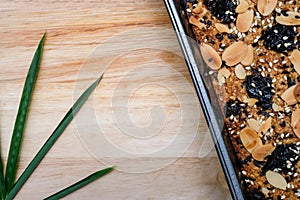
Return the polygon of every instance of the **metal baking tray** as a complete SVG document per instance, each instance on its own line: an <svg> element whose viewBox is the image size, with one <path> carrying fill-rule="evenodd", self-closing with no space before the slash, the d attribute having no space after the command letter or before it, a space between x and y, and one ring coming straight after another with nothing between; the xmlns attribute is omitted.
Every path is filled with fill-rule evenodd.
<svg viewBox="0 0 300 200"><path fill-rule="evenodd" d="M164 0L168 12L175 31L184 56L201 105L212 137L215 144L215 148L219 157L232 197L235 200L243 200L245 197L246 191L240 180L237 159L225 128L224 127L225 124L223 114L218 102L217 97L213 89L212 81L210 79L208 68L202 59L198 45L194 38L193 32L187 18L182 0Z"/></svg>

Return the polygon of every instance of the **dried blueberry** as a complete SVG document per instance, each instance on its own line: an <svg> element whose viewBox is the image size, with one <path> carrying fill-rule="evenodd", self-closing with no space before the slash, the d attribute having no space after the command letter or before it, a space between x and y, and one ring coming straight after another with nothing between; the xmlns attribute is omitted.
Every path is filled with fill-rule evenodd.
<svg viewBox="0 0 300 200"><path fill-rule="evenodd" d="M226 104L224 110L226 114L226 117L230 117L231 115L241 117L242 113L246 113L246 105L238 100L229 100Z"/></svg>
<svg viewBox="0 0 300 200"><path fill-rule="evenodd" d="M250 200L265 200L265 195L263 193L256 189L254 189L254 190L246 192L245 197L245 199Z"/></svg>
<svg viewBox="0 0 300 200"><path fill-rule="evenodd" d="M204 3L211 12L213 16L214 16L220 20L224 23L230 23L235 21L236 19L237 14L236 14L235 10L237 6L236 2L232 0L204 0Z"/></svg>
<svg viewBox="0 0 300 200"><path fill-rule="evenodd" d="M252 160L252 156L250 156L246 157L244 160L240 160L240 164L243 164L241 165L246 164L247 164Z"/></svg>
<svg viewBox="0 0 300 200"><path fill-rule="evenodd" d="M223 35L219 33L218 33L214 36L221 42L223 39Z"/></svg>
<svg viewBox="0 0 300 200"><path fill-rule="evenodd" d="M296 84L297 83L288 76L287 78L288 86L289 87L290 87Z"/></svg>
<svg viewBox="0 0 300 200"><path fill-rule="evenodd" d="M272 82L272 81L270 77L264 77L259 74L254 74L256 75L250 75L246 77L246 90L250 98L254 98L258 100L257 105L262 107L264 109L271 109L272 107L272 101L274 93L272 91L272 86L271 88Z"/></svg>
<svg viewBox="0 0 300 200"><path fill-rule="evenodd" d="M280 52L291 51L295 49L296 49L296 45L294 42L297 33L292 26L287 26L279 24L276 24L276 25L269 28L265 31L262 32L262 39L264 40L263 44L269 49L276 50L274 51Z"/></svg>
<svg viewBox="0 0 300 200"><path fill-rule="evenodd" d="M184 0L185 3L190 2L188 3L197 4L198 2L198 0Z"/></svg>
<svg viewBox="0 0 300 200"><path fill-rule="evenodd" d="M282 170L283 173L288 174L291 170L291 168L295 167L299 159L294 159L297 158L299 152L297 149L297 146L294 144L284 144L282 145L278 145L271 155L267 157L267 161L265 165L263 166L262 171L264 173L265 173L269 170L273 170L277 168Z"/></svg>

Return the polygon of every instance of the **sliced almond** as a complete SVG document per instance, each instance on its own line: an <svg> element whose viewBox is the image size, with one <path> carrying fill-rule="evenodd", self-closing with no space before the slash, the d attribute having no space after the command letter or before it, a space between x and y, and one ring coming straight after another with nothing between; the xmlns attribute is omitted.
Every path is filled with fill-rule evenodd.
<svg viewBox="0 0 300 200"><path fill-rule="evenodd" d="M294 90L294 95L297 101L300 102L300 84L296 85L296 86Z"/></svg>
<svg viewBox="0 0 300 200"><path fill-rule="evenodd" d="M300 51L297 49L293 50L293 51L291 55L290 60L294 66L295 71L299 74L300 74Z"/></svg>
<svg viewBox="0 0 300 200"><path fill-rule="evenodd" d="M205 8L202 4L202 2L199 2L195 8L193 10L194 13L201 14L201 16L203 16L207 13L207 9L205 9Z"/></svg>
<svg viewBox="0 0 300 200"><path fill-rule="evenodd" d="M247 48L247 52L244 59L241 61L241 64L245 65L243 66L251 65L253 61L254 57L254 47L253 49L252 45L248 45Z"/></svg>
<svg viewBox="0 0 300 200"><path fill-rule="evenodd" d="M255 12L251 9L243 13L238 14L236 24L236 28L237 26L238 31L243 32L247 32L251 26L253 21L254 13Z"/></svg>
<svg viewBox="0 0 300 200"><path fill-rule="evenodd" d="M266 133L271 127L272 123L272 119L270 116L262 125L259 131L257 132L260 133Z"/></svg>
<svg viewBox="0 0 300 200"><path fill-rule="evenodd" d="M263 187L261 190L263 194L265 194L267 197L269 193L269 190L268 189Z"/></svg>
<svg viewBox="0 0 300 200"><path fill-rule="evenodd" d="M276 21L280 24L289 26L293 26L300 25L300 13L296 12L286 12L287 16L283 15L278 16L276 17Z"/></svg>
<svg viewBox="0 0 300 200"><path fill-rule="evenodd" d="M231 74L229 70L224 67L225 68L220 69L218 73L218 81L220 84L224 84Z"/></svg>
<svg viewBox="0 0 300 200"><path fill-rule="evenodd" d="M218 23L216 23L215 26L218 31L222 33L230 33L230 30L228 26L224 24Z"/></svg>
<svg viewBox="0 0 300 200"><path fill-rule="evenodd" d="M257 4L257 8L260 13L264 16L267 16L271 14L275 8L277 4L277 0L258 0Z"/></svg>
<svg viewBox="0 0 300 200"><path fill-rule="evenodd" d="M228 66L233 66L237 64L243 60L244 59L247 52L247 45L244 43L240 41L236 42L235 42L232 44L227 48L225 50L222 55L222 60L224 60Z"/></svg>
<svg viewBox="0 0 300 200"><path fill-rule="evenodd" d="M246 78L246 71L242 65L240 64L238 64L235 68L235 73L237 77L238 78L242 80Z"/></svg>
<svg viewBox="0 0 300 200"><path fill-rule="evenodd" d="M252 106L256 104L258 101L257 99L253 98L249 98L247 99L243 102L248 104L248 106Z"/></svg>
<svg viewBox="0 0 300 200"><path fill-rule="evenodd" d="M200 21L200 17L197 15L193 15L189 18L189 22L194 25L198 27L199 29L203 29L201 28L205 27L205 24L201 23Z"/></svg>
<svg viewBox="0 0 300 200"><path fill-rule="evenodd" d="M203 58L206 63L211 69L216 70L220 68L222 64L222 62L221 58L214 48L207 44L203 43L200 46L201 53Z"/></svg>
<svg viewBox="0 0 300 200"><path fill-rule="evenodd" d="M240 138L245 148L251 153L252 153L255 148L262 145L262 141L261 140L257 134L253 129L246 127L240 133Z"/></svg>
<svg viewBox="0 0 300 200"><path fill-rule="evenodd" d="M257 132L261 129L261 123L260 125L259 121L256 120L252 118L250 119L248 119L247 122L249 126L249 127L253 129Z"/></svg>
<svg viewBox="0 0 300 200"><path fill-rule="evenodd" d="M291 118L291 125L295 134L296 134L299 139L300 137L300 109L295 109L297 110L293 111Z"/></svg>
<svg viewBox="0 0 300 200"><path fill-rule="evenodd" d="M284 177L278 173L276 172L270 171L270 170L266 172L266 178L269 183L273 186L280 189L285 190L286 190L287 183Z"/></svg>
<svg viewBox="0 0 300 200"><path fill-rule="evenodd" d="M265 145L259 146L253 150L252 155L253 158L258 161L264 161L264 159L274 151L275 147L271 144L267 144Z"/></svg>
<svg viewBox="0 0 300 200"><path fill-rule="evenodd" d="M296 85L289 87L281 96L282 99L289 105L293 105L297 103L297 100L294 94L294 90L296 87Z"/></svg>
<svg viewBox="0 0 300 200"><path fill-rule="evenodd" d="M240 0L240 2L238 6L236 8L236 13L243 13L248 10L249 6L249 3L245 0Z"/></svg>
<svg viewBox="0 0 300 200"><path fill-rule="evenodd" d="M281 110L279 105L275 103L272 104L272 108L275 112L276 110L276 112Z"/></svg>

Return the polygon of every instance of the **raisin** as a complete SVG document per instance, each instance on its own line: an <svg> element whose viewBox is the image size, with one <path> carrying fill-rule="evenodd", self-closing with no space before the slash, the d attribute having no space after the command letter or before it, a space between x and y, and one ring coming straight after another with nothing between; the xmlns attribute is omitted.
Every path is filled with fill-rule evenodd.
<svg viewBox="0 0 300 200"><path fill-rule="evenodd" d="M252 160L252 156L250 156L246 157L244 160L240 160L240 164L243 164L241 165L246 164L247 164Z"/></svg>
<svg viewBox="0 0 300 200"><path fill-rule="evenodd" d="M275 149L270 156L267 157L267 161L265 165L263 166L262 171L264 173L265 173L269 170L273 170L277 168L280 168L284 174L286 174L291 171L291 168L295 167L299 159L294 159L299 155L295 152L297 151L297 146L294 144L284 144L282 145L278 145ZM287 161L292 164L289 165L287 164ZM291 158L295 160L291 162Z"/></svg>
<svg viewBox="0 0 300 200"><path fill-rule="evenodd" d="M185 3L189 3L188 2L193 4L197 4L198 2L198 0L184 0Z"/></svg>
<svg viewBox="0 0 300 200"><path fill-rule="evenodd" d="M246 109L246 105L238 100L229 100L226 104L224 108L225 114L226 112L226 117L230 117L231 115L241 117L242 113L246 113L247 112Z"/></svg>
<svg viewBox="0 0 300 200"><path fill-rule="evenodd" d="M211 12L214 17L218 18L221 22L229 24L230 23L235 21L237 16L237 13L235 12L237 5L235 1L229 0L204 0L204 2L203 2Z"/></svg>
<svg viewBox="0 0 300 200"><path fill-rule="evenodd" d="M272 106L272 101L274 93L272 91L272 86L271 88L272 82L272 81L270 77L263 77L259 74L254 74L256 75L250 75L246 76L246 91L250 98L254 98L258 100L259 101L255 104L259 106L260 106L264 109L271 110Z"/></svg>
<svg viewBox="0 0 300 200"><path fill-rule="evenodd" d="M287 77L288 87L290 87L296 84L295 80L294 82L290 77Z"/></svg>
<svg viewBox="0 0 300 200"><path fill-rule="evenodd" d="M245 199L250 200L265 200L265 195L263 193L256 189L255 189L251 191L248 191L245 195Z"/></svg>
<svg viewBox="0 0 300 200"><path fill-rule="evenodd" d="M221 42L223 39L223 35L218 33L214 36Z"/></svg>
<svg viewBox="0 0 300 200"><path fill-rule="evenodd" d="M282 52L291 51L295 49L296 49L296 45L294 42L297 33L292 26L287 26L279 24L276 24L262 33L262 39L264 40L263 45L267 47L269 49L271 49L278 52Z"/></svg>

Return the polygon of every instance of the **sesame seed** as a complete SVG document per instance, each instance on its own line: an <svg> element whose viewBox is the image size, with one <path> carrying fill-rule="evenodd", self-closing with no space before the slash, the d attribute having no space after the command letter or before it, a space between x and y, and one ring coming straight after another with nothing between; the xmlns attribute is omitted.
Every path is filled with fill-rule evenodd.
<svg viewBox="0 0 300 200"><path fill-rule="evenodd" d="M288 38L288 36L284 36L283 39L283 40L287 40Z"/></svg>
<svg viewBox="0 0 300 200"><path fill-rule="evenodd" d="M271 62L269 62L269 66L272 67L273 65L273 63Z"/></svg>

